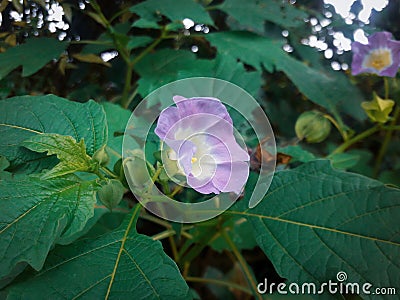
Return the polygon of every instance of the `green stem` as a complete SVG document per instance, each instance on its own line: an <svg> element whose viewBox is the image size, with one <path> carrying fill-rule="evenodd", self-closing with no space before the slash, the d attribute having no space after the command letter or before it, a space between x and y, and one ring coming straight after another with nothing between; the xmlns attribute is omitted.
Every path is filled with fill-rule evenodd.
<svg viewBox="0 0 400 300"><path fill-rule="evenodd" d="M385 95L385 99L388 99L389 97L389 82L387 77L384 77L384 85Z"/></svg>
<svg viewBox="0 0 400 300"><path fill-rule="evenodd" d="M104 166L101 167L102 171L103 171L109 176L113 178L118 178L118 176L108 168Z"/></svg>
<svg viewBox="0 0 400 300"><path fill-rule="evenodd" d="M152 237L153 240L159 240L170 237L171 236L175 235L175 231L173 229L170 229L166 230L160 233L153 236Z"/></svg>
<svg viewBox="0 0 400 300"><path fill-rule="evenodd" d="M165 30L163 27L160 37L153 41L153 43L151 44L140 53L131 61L132 67L136 65L140 60L154 49L165 37Z"/></svg>
<svg viewBox="0 0 400 300"><path fill-rule="evenodd" d="M381 147L376 160L374 170L374 175L375 179L378 176L382 163L384 156L386 153L393 134L394 129L388 129ZM394 113L392 121L391 120L390 126L395 126L399 117L400 113L400 106L398 105L397 105ZM385 82L387 81L386 79Z"/></svg>
<svg viewBox="0 0 400 300"><path fill-rule="evenodd" d="M131 90L132 73L135 65L155 48L163 39L167 38L166 34L166 30L163 26L160 36L155 40L132 60L130 60L129 55L128 53L127 57L122 56L127 64L127 68L124 87L121 100L121 106L125 108L129 108L128 107L133 98L128 96ZM118 48L119 52L121 52Z"/></svg>
<svg viewBox="0 0 400 300"><path fill-rule="evenodd" d="M365 131L359 134L348 140L341 145L332 152L332 154L341 153L354 144L370 136L378 131L381 127L377 125L373 127L372 127Z"/></svg>
<svg viewBox="0 0 400 300"><path fill-rule="evenodd" d="M252 295L252 291L242 286L235 283L221 280L208 278L204 278L187 276L185 277L184 277L187 282L206 283L224 286L228 288L235 289L246 293L250 295Z"/></svg>
<svg viewBox="0 0 400 300"><path fill-rule="evenodd" d="M220 9L220 6L222 5L211 5L204 8L208 11L219 9Z"/></svg>
<svg viewBox="0 0 400 300"><path fill-rule="evenodd" d="M100 179L105 181L106 180L108 179L98 170L96 170L92 172L100 178Z"/></svg>
<svg viewBox="0 0 400 300"><path fill-rule="evenodd" d="M387 130L392 130L397 131L395 130L400 130L400 125L396 125L392 126L393 125L389 125L387 126L383 126L382 129Z"/></svg>
<svg viewBox="0 0 400 300"><path fill-rule="evenodd" d="M344 141L348 140L347 139L347 135L345 131L344 130L343 131L341 127L335 119L331 116L327 114L325 114L324 117L330 121L337 129L341 135Z"/></svg>
<svg viewBox="0 0 400 300"><path fill-rule="evenodd" d="M132 75L133 71L133 67L132 63L128 61L127 63L127 67L126 71L125 80L121 101L121 105L122 107L127 109L129 105L130 101L129 92L130 94L131 87Z"/></svg>
<svg viewBox="0 0 400 300"><path fill-rule="evenodd" d="M254 297L258 299L263 299L261 295L258 293L257 288L257 282L252 273L247 263L242 255L227 233L226 229L224 229L220 232L230 247L235 256L239 263L246 277L251 288L252 288Z"/></svg>
<svg viewBox="0 0 400 300"><path fill-rule="evenodd" d="M144 213L139 216L141 218L157 224L162 226L168 229L172 229L172 227L169 223L158 218L153 216L146 213Z"/></svg>

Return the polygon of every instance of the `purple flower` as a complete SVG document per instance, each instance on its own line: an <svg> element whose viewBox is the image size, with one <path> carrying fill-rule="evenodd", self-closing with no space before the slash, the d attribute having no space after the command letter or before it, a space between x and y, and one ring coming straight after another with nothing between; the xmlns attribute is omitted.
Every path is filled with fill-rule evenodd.
<svg viewBox="0 0 400 300"><path fill-rule="evenodd" d="M355 75L362 73L374 73L381 76L395 77L400 63L400 42L398 41L392 40L392 34L388 32L378 32L369 36L367 46L358 42L353 42L352 45L353 56L352 67L352 74Z"/></svg>
<svg viewBox="0 0 400 300"><path fill-rule="evenodd" d="M159 117L155 133L171 148L169 158L177 161L178 166L182 173L186 176L188 185L197 191L204 194L226 192L232 192L239 194L242 190L247 180L249 173L249 154L239 146L234 136L232 120L225 106L216 98L205 97L185 98L181 96L173 96L176 107L169 107L163 110Z"/></svg>

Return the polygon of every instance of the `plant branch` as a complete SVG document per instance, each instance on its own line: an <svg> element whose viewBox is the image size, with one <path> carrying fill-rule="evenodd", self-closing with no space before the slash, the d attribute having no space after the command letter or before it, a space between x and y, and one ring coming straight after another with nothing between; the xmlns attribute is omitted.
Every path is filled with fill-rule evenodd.
<svg viewBox="0 0 400 300"><path fill-rule="evenodd" d="M379 152L375 163L374 171L374 175L375 179L378 176L384 156L386 153L393 134L394 128L393 130L392 128L387 130L385 137ZM399 117L400 113L400 106L398 105L397 105L394 113L393 118L390 124L390 127L395 126ZM387 80L384 81L387 82Z"/></svg>
<svg viewBox="0 0 400 300"><path fill-rule="evenodd" d="M354 144L370 136L380 130L382 128L378 125L372 127L365 131L359 134L348 140L341 145L332 152L332 154L341 153Z"/></svg>
<svg viewBox="0 0 400 300"><path fill-rule="evenodd" d="M262 299L262 296L258 293L257 288L257 282L252 273L247 263L242 255L227 233L226 229L222 229L221 233L224 238L230 247L235 256L239 263L247 279L249 284L252 288L254 297L258 299Z"/></svg>
<svg viewBox="0 0 400 300"><path fill-rule="evenodd" d="M250 295L252 295L252 291L248 289L247 288L232 282L217 279L205 278L197 277L185 276L184 279L188 282L194 282L199 283L212 284L224 286L228 288L233 289L239 290L246 293Z"/></svg>
<svg viewBox="0 0 400 300"><path fill-rule="evenodd" d="M155 240L159 240L170 237L171 236L175 235L175 230L171 229L167 229L169 230L166 230L162 232L152 236L152 239Z"/></svg>

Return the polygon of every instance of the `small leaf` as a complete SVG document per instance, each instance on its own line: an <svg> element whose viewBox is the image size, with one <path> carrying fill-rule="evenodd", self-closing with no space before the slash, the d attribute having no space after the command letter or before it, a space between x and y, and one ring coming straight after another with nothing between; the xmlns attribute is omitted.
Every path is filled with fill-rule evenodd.
<svg viewBox="0 0 400 300"><path fill-rule="evenodd" d="M120 159L122 158L122 144L124 136L122 135L117 136L115 133L118 132L124 132L126 126L131 115L131 111L123 108L119 105L108 102L104 102L102 105L106 115L108 131L107 151L109 155L110 159L109 165L113 166ZM136 145L132 145L131 148L133 149L139 147ZM134 141L132 139L128 139L129 143Z"/></svg>
<svg viewBox="0 0 400 300"><path fill-rule="evenodd" d="M22 14L23 12L23 8L19 0L12 0L12 3L14 7L19 14Z"/></svg>
<svg viewBox="0 0 400 300"><path fill-rule="evenodd" d="M73 137L56 134L40 134L32 137L22 143L23 146L33 151L41 153L47 152L47 155L51 155L55 154L60 161L54 168L42 175L42 179L46 179L61 176L79 171L87 172L92 170L95 166L90 157L86 153L86 148L83 139L78 143L76 141Z"/></svg>
<svg viewBox="0 0 400 300"><path fill-rule="evenodd" d="M93 155L95 151L107 142L107 127L105 114L103 109L100 105L93 101L82 103L77 103L52 95L44 96L25 96L15 97L0 101L0 153L10 161L12 170L16 169L22 171L30 173L54 166L56 161L53 157L46 157L46 155L35 153L21 146L20 144L31 137L43 133L55 133L72 137L77 141L84 139L85 144L88 155Z"/></svg>
<svg viewBox="0 0 400 300"><path fill-rule="evenodd" d="M41 269L48 252L54 244L66 238L83 229L86 223L93 215L93 209L95 202L95 190L98 186L93 182L81 182L74 176L47 180L31 177L21 180L14 180L10 181L0 180L0 237L0 278L6 275L19 263L26 262L37 270Z"/></svg>
<svg viewBox="0 0 400 300"><path fill-rule="evenodd" d="M64 13L64 15L67 21L70 23L72 22L72 12L71 5L66 3L60 3L63 9Z"/></svg>
<svg viewBox="0 0 400 300"><path fill-rule="evenodd" d="M8 297L12 299L72 299L76 298L101 299L192 299L188 286L182 277L176 265L163 251L161 243L153 240L146 236L137 233L134 227L140 208L139 204L130 215L126 218L118 229L96 238L89 238L64 247L58 247L50 254L43 270L23 282L11 286L8 290Z"/></svg>
<svg viewBox="0 0 400 300"><path fill-rule="evenodd" d="M225 0L218 8L235 18L239 23L244 25L253 31L264 32L264 24L266 20L276 24L285 28L292 28L304 25L304 19L309 16L303 11L298 9L293 5L286 1L272 0L251 0L247 1L237 0Z"/></svg>
<svg viewBox="0 0 400 300"><path fill-rule="evenodd" d="M101 57L96 55L92 53L85 54L79 53L75 54L73 54L73 57L78 60L82 62L91 63L100 64L104 65L108 67L111 67L111 64L107 62L104 61Z"/></svg>
<svg viewBox="0 0 400 300"><path fill-rule="evenodd" d="M334 168L341 169L348 169L353 167L357 164L360 159L360 155L353 153L336 153L327 157L332 161L332 165Z"/></svg>
<svg viewBox="0 0 400 300"><path fill-rule="evenodd" d="M153 39L151 37L147 36L131 36L127 44L127 49L130 50L141 47L145 46L151 42L152 42Z"/></svg>
<svg viewBox="0 0 400 300"><path fill-rule="evenodd" d="M291 162L295 162L297 161L305 163L311 161L316 160L316 158L314 154L304 149L299 145L293 145L291 146L281 147L276 150L278 151L276 152L285 154L291 156Z"/></svg>
<svg viewBox="0 0 400 300"><path fill-rule="evenodd" d="M57 59L64 51L68 44L53 38L47 38L43 37L41 38L33 38L27 39L26 43L10 48L5 53L0 53L0 79L4 78L11 71L22 65L23 69L22 76L24 77L32 75L38 71L50 61L53 59Z"/></svg>
<svg viewBox="0 0 400 300"><path fill-rule="evenodd" d="M0 13L3 12L8 5L9 1L7 0L2 0L0 4Z"/></svg>
<svg viewBox="0 0 400 300"><path fill-rule="evenodd" d="M105 20L102 19L97 13L93 12L89 12L91 11L87 12L86 12L88 16L89 16L94 20L105 28L107 28L107 23L106 25Z"/></svg>
<svg viewBox="0 0 400 300"><path fill-rule="evenodd" d="M362 102L361 105L364 110L368 116L373 122L384 123L385 123L390 120L389 116L392 111L395 104L396 103L392 100L388 99L384 99L380 98L374 91L373 96L373 100L372 100L368 102Z"/></svg>
<svg viewBox="0 0 400 300"><path fill-rule="evenodd" d="M186 18L190 18L197 23L214 25L214 24L208 13L202 5L193 0L149 0L131 7L130 11L140 16L142 18L131 26L142 27L158 28L157 22L162 19L159 16L164 15L172 21L181 21Z"/></svg>

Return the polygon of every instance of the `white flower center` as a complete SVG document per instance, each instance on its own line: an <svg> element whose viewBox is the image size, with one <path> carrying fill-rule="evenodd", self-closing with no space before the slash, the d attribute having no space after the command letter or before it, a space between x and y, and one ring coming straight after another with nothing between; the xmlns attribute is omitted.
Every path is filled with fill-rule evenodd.
<svg viewBox="0 0 400 300"><path fill-rule="evenodd" d="M392 65L392 57L391 50L387 48L378 48L380 49L375 49L371 51L370 52L365 58L363 63L364 67L369 68L375 69L378 71L380 71Z"/></svg>

